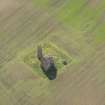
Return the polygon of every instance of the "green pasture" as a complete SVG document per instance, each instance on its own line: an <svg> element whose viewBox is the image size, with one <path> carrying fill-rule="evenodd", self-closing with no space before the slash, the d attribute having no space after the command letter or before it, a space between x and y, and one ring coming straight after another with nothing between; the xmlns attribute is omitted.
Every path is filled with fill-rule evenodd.
<svg viewBox="0 0 105 105"><path fill-rule="evenodd" d="M58 0L50 1L52 0L42 0L44 1L33 0L34 5L38 7L43 8L45 7L45 12L46 10L49 14L50 15L54 17L56 21L57 21L63 24L63 26L68 28L69 30L74 29L74 31L79 31L77 30L81 31L81 32L83 36L90 35L90 38L94 33L94 39L92 43L101 43L105 41L105 34L104 30L105 26L103 25L99 25L105 23L104 19L104 15L105 11L104 13L105 1L103 0L101 0L97 5L96 3L96 7L93 6L92 8L91 4L91 0L90 2L85 0L65 0L65 1L61 6L61 8L59 7L56 8L51 6L50 3ZM56 16L55 14L56 12ZM77 36L76 34L75 36ZM62 3L62 0L61 1ZM95 5L95 2L94 3Z"/></svg>
<svg viewBox="0 0 105 105"><path fill-rule="evenodd" d="M66 52L62 49L61 49L56 45L54 43L48 42L45 42L38 44L41 45L43 49L43 52L45 56L52 56L54 59L54 61L58 71L58 74L62 73L63 71L64 73L64 68L68 65L71 65L76 63L77 61L76 59L71 56ZM28 65L32 70L33 74L34 74L40 77L43 76L41 77L45 77L43 74L43 73L40 67L40 63L37 57L37 47L33 48L30 48L25 50L21 53L18 55L18 59ZM63 63L65 60L67 63L67 65L65 65Z"/></svg>

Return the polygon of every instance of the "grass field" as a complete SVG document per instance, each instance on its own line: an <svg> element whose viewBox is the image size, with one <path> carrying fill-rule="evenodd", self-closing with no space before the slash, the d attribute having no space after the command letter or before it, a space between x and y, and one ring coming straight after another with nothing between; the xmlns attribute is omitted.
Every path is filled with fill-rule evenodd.
<svg viewBox="0 0 105 105"><path fill-rule="evenodd" d="M29 0L0 0L0 105L105 105L105 0ZM39 67L39 63L36 59L34 60L36 48L38 44L42 44L46 54L47 53L53 55L59 72L56 80L52 81L48 80L43 74ZM68 60L68 65L64 67L61 63L62 59Z"/></svg>

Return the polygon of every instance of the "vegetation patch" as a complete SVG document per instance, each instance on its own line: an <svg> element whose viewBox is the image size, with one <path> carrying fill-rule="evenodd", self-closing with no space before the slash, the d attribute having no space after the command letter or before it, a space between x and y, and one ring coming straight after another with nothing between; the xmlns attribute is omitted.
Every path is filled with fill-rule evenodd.
<svg viewBox="0 0 105 105"><path fill-rule="evenodd" d="M39 0L33 0L33 2L36 8L37 7L44 8L48 7L49 0L41 0L43 1Z"/></svg>
<svg viewBox="0 0 105 105"><path fill-rule="evenodd" d="M62 69L68 65L73 62L73 61L72 57L67 54L69 53L64 52L62 49L58 48L55 44L51 43L42 43L41 45L43 49L43 53L47 56L52 56L54 59L55 64L58 71L58 75L59 74L62 72L63 72L64 69ZM43 73L42 72L41 68L40 67L40 63L38 59L37 58L37 53L36 49L38 48L31 48L33 49L28 49L28 51L24 52L22 59L23 59L24 63L25 63L30 66L33 70L33 72L34 72L38 75L42 75L40 76L45 77Z"/></svg>
<svg viewBox="0 0 105 105"><path fill-rule="evenodd" d="M97 44L105 42L105 23L104 23L100 25L99 26L95 32L94 31L95 39L96 44Z"/></svg>

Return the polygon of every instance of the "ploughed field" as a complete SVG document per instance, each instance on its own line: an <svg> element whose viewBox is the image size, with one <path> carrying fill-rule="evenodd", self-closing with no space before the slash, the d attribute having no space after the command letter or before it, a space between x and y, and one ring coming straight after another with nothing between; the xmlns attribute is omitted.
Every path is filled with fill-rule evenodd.
<svg viewBox="0 0 105 105"><path fill-rule="evenodd" d="M105 4L105 0L29 0L0 0L0 105L62 105L105 105L105 44L105 9L104 11ZM36 58L36 49L39 44L43 45L45 53L54 56L55 62L58 69L58 74L56 80L50 81L43 73L40 68L40 64ZM63 60L67 60L67 65L62 65Z"/></svg>

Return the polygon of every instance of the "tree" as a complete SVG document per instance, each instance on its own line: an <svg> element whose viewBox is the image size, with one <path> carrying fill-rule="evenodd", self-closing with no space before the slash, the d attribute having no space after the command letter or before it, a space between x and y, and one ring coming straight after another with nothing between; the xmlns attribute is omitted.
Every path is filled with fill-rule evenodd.
<svg viewBox="0 0 105 105"><path fill-rule="evenodd" d="M37 58L38 58L40 62L40 66L46 76L51 80L55 79L56 77L57 72L57 68L55 66L53 57L45 57L43 54L42 48L43 47L39 46L37 48Z"/></svg>

